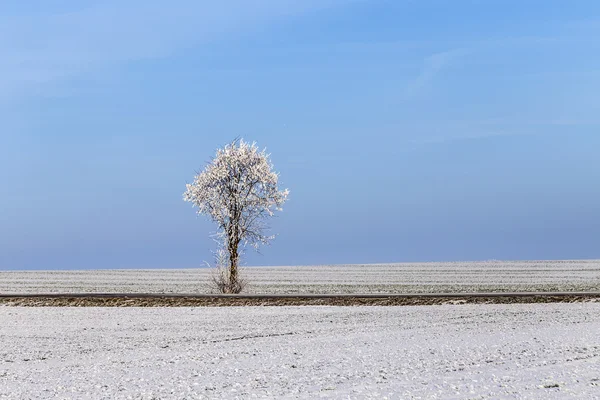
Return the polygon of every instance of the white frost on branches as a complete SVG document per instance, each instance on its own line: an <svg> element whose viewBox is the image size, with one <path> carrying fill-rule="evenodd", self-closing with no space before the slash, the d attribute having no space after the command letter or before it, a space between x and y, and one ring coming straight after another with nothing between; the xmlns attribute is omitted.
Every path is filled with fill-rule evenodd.
<svg viewBox="0 0 600 400"><path fill-rule="evenodd" d="M275 211L280 211L289 194L289 190L279 190L278 185L279 176L273 169L269 154L264 150L260 151L255 143L249 143L241 139L234 141L223 148L217 150L216 155L203 171L196 176L192 184L187 184L183 199L198 208L198 214L209 216L218 226L217 234L222 244L228 251L232 267L237 267L239 257L238 248L240 244L249 245L257 248L262 244L266 244L275 236L266 236L265 231L268 227L265 222L266 217L272 217Z"/></svg>

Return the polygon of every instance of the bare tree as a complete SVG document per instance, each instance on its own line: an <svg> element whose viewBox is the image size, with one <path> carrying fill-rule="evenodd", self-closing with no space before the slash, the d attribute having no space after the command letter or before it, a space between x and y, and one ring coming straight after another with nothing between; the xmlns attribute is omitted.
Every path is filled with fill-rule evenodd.
<svg viewBox="0 0 600 400"><path fill-rule="evenodd" d="M262 244L267 244L275 237L264 235L267 228L266 219L273 216L275 211L280 211L289 194L289 190L279 190L278 185L279 176L273 169L269 154L264 150L260 151L255 143L249 143L241 139L236 139L222 149L218 149L215 157L211 160L203 171L196 175L192 184L187 184L183 199L198 208L198 214L206 215L218 225L217 237L220 247L216 254L218 271L214 280L219 290L224 293L239 293L243 288L243 281L239 275L239 264L242 250L240 246L251 245L257 249ZM227 269L220 268L226 261Z"/></svg>

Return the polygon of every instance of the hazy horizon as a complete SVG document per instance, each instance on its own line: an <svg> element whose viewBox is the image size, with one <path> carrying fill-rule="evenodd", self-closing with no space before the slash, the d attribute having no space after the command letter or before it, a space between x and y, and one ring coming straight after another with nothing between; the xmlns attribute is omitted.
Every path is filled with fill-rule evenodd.
<svg viewBox="0 0 600 400"><path fill-rule="evenodd" d="M359 263L329 264L310 264L288 265L279 264L279 265L272 264L268 265L241 265L240 268L275 268L279 267L283 268L308 267L325 267L332 266L339 267L393 265L441 264L492 264L515 263L550 263L573 262L598 262L600 259L543 259L535 260L531 259L515 260L503 260L491 259L489 260L465 260L443 261L423 261L403 262ZM161 266L142 268L144 267L126 267L120 268L102 267L77 269L71 268L54 268L50 269L40 268L31 268L21 269L5 268L0 270L17 272L24 272L31 271L42 272L46 271L50 272L55 271L87 271L100 270L104 271L113 270L178 270L201 269L209 269L215 267L212 265L202 264L204 265L185 267L159 267Z"/></svg>

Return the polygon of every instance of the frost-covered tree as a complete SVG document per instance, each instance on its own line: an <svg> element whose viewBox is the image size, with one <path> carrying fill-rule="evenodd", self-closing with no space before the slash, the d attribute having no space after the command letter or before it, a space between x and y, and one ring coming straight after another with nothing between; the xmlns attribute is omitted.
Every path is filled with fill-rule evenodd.
<svg viewBox="0 0 600 400"><path fill-rule="evenodd" d="M223 268L216 282L222 293L239 293L243 288L238 269L241 253L241 246L250 245L257 249L262 244L267 244L275 237L264 234L267 229L266 220L274 215L274 211L281 211L290 191L278 189L278 174L273 169L269 154L264 150L260 151L255 143L249 143L241 139L237 139L217 151L216 156L211 160L203 171L196 175L192 184L187 184L183 199L198 208L198 214L207 216L218 225L217 239L221 247L217 253L217 267Z"/></svg>

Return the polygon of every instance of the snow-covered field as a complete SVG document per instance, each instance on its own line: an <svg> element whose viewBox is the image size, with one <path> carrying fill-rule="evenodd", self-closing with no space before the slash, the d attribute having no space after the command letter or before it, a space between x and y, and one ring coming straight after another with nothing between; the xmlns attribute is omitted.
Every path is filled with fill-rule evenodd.
<svg viewBox="0 0 600 400"><path fill-rule="evenodd" d="M521 291L600 291L600 260L581 261L474 262L470 263L434 263L282 267L248 267L243 270L251 285L247 288L249 293L373 293L390 292L403 293L426 292ZM201 293L209 291L207 284L210 274L210 269L199 269L60 271L0 272L0 293L101 292Z"/></svg>
<svg viewBox="0 0 600 400"><path fill-rule="evenodd" d="M203 308L38 308L0 307L0 398L19 399L55 398L98 399L291 398L487 399L599 399L600 392L600 303L579 303L575 304L502 305L459 305L400 307L287 307Z"/></svg>

